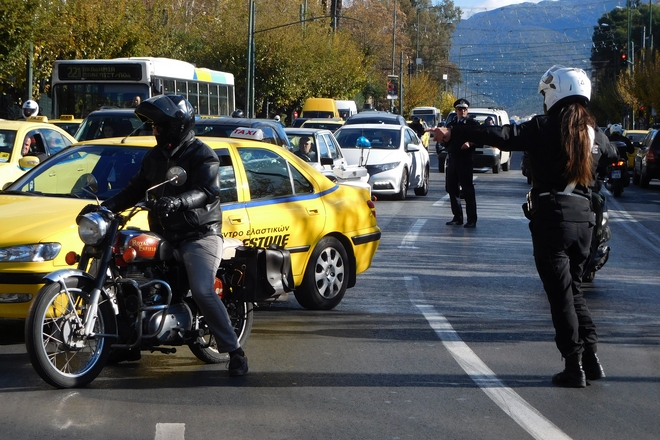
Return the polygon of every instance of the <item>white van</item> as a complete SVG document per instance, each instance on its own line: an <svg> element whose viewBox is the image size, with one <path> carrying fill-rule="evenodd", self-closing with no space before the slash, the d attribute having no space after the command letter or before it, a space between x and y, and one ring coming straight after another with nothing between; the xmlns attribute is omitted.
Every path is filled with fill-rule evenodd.
<svg viewBox="0 0 660 440"><path fill-rule="evenodd" d="M427 127L431 128L436 127L441 124L442 118L440 110L434 107L417 107L412 109L411 114L411 119L416 116L417 117L425 122Z"/></svg>
<svg viewBox="0 0 660 440"><path fill-rule="evenodd" d="M336 106L341 118L345 121L351 116L358 113L355 101L351 100L335 100Z"/></svg>
<svg viewBox="0 0 660 440"><path fill-rule="evenodd" d="M486 171L490 168L493 173L499 173L500 169L503 171L509 171L511 159L511 152L501 150L495 146L484 145L483 147L476 148L473 155L473 168L476 170ZM470 107L468 111L468 117L477 121L483 125L490 117L493 121L493 125L503 126L510 123L508 113L504 110L500 108L480 107Z"/></svg>

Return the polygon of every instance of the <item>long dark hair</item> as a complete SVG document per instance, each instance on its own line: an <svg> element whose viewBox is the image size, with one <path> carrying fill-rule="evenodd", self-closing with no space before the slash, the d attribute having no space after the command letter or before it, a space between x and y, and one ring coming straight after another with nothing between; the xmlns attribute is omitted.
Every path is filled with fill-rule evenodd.
<svg viewBox="0 0 660 440"><path fill-rule="evenodd" d="M583 104L579 102L573 102L563 108L560 115L561 121L561 140L566 154L568 158L564 175L569 183L574 183L588 186L593 178L592 163L593 165L593 156L591 150L593 139L589 134L589 127L595 128L595 119Z"/></svg>

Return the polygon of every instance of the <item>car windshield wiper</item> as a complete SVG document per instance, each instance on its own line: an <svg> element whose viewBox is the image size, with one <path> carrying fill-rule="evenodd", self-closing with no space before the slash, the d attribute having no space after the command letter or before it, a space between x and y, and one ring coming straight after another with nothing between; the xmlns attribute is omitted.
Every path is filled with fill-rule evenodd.
<svg viewBox="0 0 660 440"><path fill-rule="evenodd" d="M39 195L39 194L31 192L27 192L18 190L2 190L1 192L0 190L0 194L7 195L25 195L34 196Z"/></svg>

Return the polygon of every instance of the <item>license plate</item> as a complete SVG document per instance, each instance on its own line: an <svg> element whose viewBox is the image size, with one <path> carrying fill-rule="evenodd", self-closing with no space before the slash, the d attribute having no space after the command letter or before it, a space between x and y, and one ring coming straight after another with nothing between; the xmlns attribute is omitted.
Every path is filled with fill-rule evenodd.
<svg viewBox="0 0 660 440"><path fill-rule="evenodd" d="M617 179L621 178L621 171L619 170L612 170L611 175L612 178Z"/></svg>

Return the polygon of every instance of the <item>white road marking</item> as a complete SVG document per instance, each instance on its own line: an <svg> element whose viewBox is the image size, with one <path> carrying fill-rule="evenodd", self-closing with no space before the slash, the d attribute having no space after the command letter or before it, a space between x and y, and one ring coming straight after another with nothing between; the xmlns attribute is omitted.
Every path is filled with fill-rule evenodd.
<svg viewBox="0 0 660 440"><path fill-rule="evenodd" d="M414 244L419 233L421 229L427 221L426 219L418 219L409 231L403 238L401 244L397 247L402 248L415 249L417 248Z"/></svg>
<svg viewBox="0 0 660 440"><path fill-rule="evenodd" d="M513 390L503 384L493 371L464 343L446 318L434 310L433 306L424 301L422 292L418 277L405 276L404 279L409 297L414 306L420 311L448 351L459 365L490 399L494 402L513 420L534 438L538 440L571 440L571 438L528 403ZM402 240L401 246L413 246L415 239L426 220L417 220Z"/></svg>
<svg viewBox="0 0 660 440"><path fill-rule="evenodd" d="M185 440L185 423L156 423L156 429L155 440Z"/></svg>

